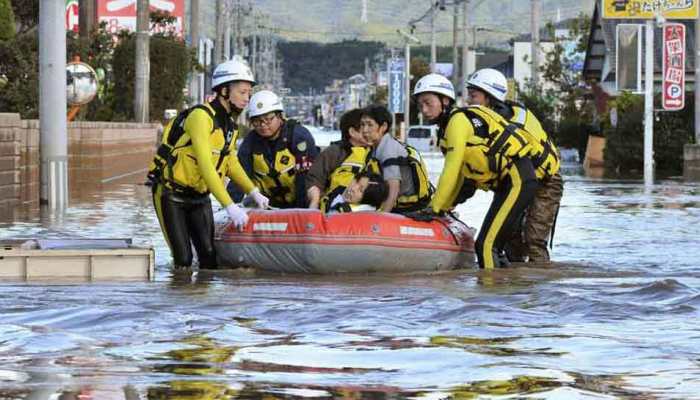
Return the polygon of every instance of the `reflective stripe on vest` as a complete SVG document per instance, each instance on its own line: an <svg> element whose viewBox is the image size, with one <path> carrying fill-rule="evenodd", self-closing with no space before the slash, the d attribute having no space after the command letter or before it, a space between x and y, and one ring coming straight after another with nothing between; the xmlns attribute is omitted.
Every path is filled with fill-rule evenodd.
<svg viewBox="0 0 700 400"><path fill-rule="evenodd" d="M367 147L354 146L350 148L350 153L335 170L333 170L327 180L326 191L320 202L320 209L326 213L329 202L339 194L343 193L346 188L357 173L361 172L365 168L370 151Z"/></svg>
<svg viewBox="0 0 700 400"><path fill-rule="evenodd" d="M253 173L252 180L261 191L265 195L275 204L294 204L296 197L295 189L296 159L293 153L290 149L292 145L294 124L286 122L282 133L283 137L278 140L285 146L281 147L277 142L273 160L268 160L263 151L264 142L257 143L252 150L253 168Z"/></svg>

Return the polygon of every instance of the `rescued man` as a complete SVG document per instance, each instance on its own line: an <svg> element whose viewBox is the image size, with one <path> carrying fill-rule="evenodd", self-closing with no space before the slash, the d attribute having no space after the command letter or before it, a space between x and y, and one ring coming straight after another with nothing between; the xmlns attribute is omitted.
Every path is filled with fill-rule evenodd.
<svg viewBox="0 0 700 400"><path fill-rule="evenodd" d="M381 207L381 211L403 214L421 209L428 205L433 192L433 188L429 180L427 169L423 160L417 150L397 140L391 133L392 118L386 107L378 105L372 105L364 108L361 120L361 130L366 141L373 147L367 165L367 169L382 176L389 186L389 194Z"/></svg>
<svg viewBox="0 0 700 400"><path fill-rule="evenodd" d="M343 193L356 174L364 169L370 150L368 144L360 130L362 109L354 109L344 113L340 119L339 125L341 132L341 140L332 143L320 153L311 167L306 177L307 197L309 202L308 207L314 209L320 209L324 212L328 212L330 203L334 198Z"/></svg>

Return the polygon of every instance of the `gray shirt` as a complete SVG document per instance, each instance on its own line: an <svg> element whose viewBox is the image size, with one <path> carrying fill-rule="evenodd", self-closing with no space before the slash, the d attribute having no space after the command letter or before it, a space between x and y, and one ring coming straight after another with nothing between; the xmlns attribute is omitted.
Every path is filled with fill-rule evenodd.
<svg viewBox="0 0 700 400"><path fill-rule="evenodd" d="M415 193L413 178L411 168L406 165L398 166L400 165L383 166L384 162L387 160L401 157L402 158L408 157L408 153L404 145L392 136L391 134L387 133L381 139L375 151L375 157L382 166L382 173L384 180L400 180L400 188L399 195L410 195Z"/></svg>

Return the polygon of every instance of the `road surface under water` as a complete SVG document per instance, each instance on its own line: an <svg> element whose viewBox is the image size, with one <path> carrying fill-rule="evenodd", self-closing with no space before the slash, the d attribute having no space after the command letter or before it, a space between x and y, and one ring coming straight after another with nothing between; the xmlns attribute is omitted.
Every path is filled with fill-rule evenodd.
<svg viewBox="0 0 700 400"><path fill-rule="evenodd" d="M23 399L73 398L89 399L364 398L436 398L658 399L700 399L700 251L700 185L665 179L646 192L639 181L592 180L569 170L556 232L553 267L514 268L487 273L468 271L426 276L287 276L228 273L171 274L169 255L152 211L148 189L138 184L119 184L77 197L65 213L0 224L0 238L45 236L130 237L157 247L156 282L108 283L52 282L0 282L0 398ZM457 210L468 224L478 227L490 200L490 195L482 192ZM428 158L430 171L439 172L443 160Z"/></svg>

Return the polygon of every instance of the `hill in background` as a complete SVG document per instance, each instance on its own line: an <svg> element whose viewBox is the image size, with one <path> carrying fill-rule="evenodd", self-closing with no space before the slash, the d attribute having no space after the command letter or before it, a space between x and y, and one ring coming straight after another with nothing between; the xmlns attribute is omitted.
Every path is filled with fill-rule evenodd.
<svg viewBox="0 0 700 400"><path fill-rule="evenodd" d="M294 41L334 42L351 39L379 41L398 46L400 42L396 29L407 29L409 21L419 18L429 10L430 0L367 0L367 23L362 22L362 0L254 0L253 10L270 16L272 26L282 38ZM469 17L471 26L485 27L500 32L478 33L477 41L491 45L504 42L510 37L530 30L530 0L470 0L474 11ZM595 0L542 0L542 22L555 21L574 17L582 12L590 15ZM453 6L448 6L446 11L439 12L436 22L438 44L449 45L452 41ZM215 0L204 0L201 5L202 14L201 25L209 36L213 36L215 16ZM424 43L430 43L430 18L425 18L422 23L417 23L414 34Z"/></svg>

